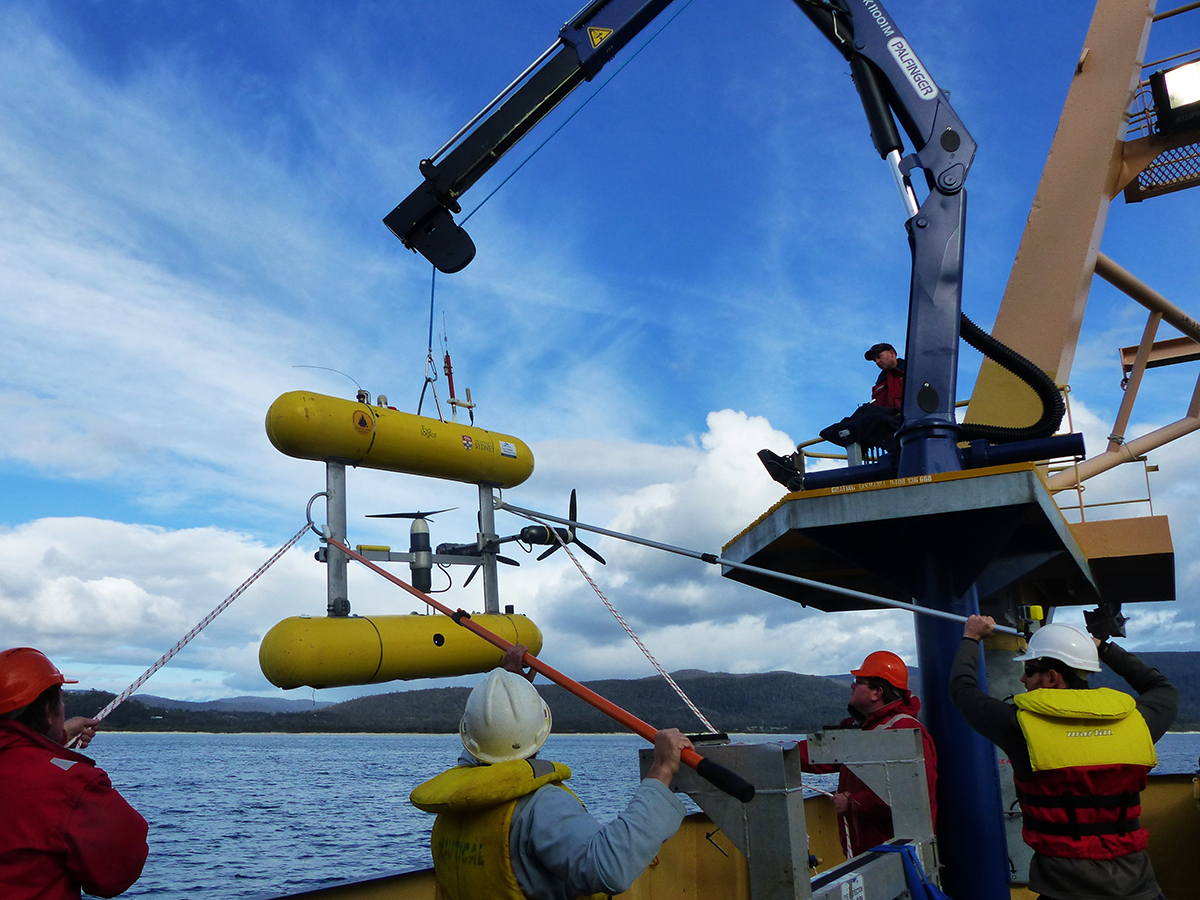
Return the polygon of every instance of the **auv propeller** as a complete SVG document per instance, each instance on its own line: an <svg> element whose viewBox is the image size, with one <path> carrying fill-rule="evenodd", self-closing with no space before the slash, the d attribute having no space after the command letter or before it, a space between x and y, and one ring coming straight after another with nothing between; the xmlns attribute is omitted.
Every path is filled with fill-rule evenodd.
<svg viewBox="0 0 1200 900"><path fill-rule="evenodd" d="M547 550L537 557L538 560L544 560L558 550L564 544L574 543L595 560L602 564L606 564L605 560L600 554L578 539L574 525L567 528L551 528L545 525L537 524L522 528L519 538L527 544L552 545ZM569 504L568 520L577 521L577 492L572 488Z"/></svg>
<svg viewBox="0 0 1200 900"><path fill-rule="evenodd" d="M425 512L424 511L406 512L398 512L383 514L369 514L364 517L372 518L395 518L418 519L431 519L433 516L455 510L457 507L443 509Z"/></svg>

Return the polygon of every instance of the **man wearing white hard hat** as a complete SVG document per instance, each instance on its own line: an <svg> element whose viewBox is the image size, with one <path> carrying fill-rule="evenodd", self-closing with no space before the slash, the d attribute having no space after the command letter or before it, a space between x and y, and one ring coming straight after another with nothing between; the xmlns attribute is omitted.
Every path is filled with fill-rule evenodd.
<svg viewBox="0 0 1200 900"><path fill-rule="evenodd" d="M1175 720L1179 693L1162 674L1119 646L1099 641L1071 625L1052 623L1041 627L1030 639L1027 652L1015 658L1025 666L1021 680L1027 690L1009 703L989 696L978 684L979 643L996 630L992 617L970 616L951 674L950 697L966 721L1009 756L1023 818L1023 839L1033 850L1028 886L1047 900L1096 900L1102 898L1153 900L1161 896L1146 849L1149 832L1139 824L1140 794L1156 761L1154 745ZM1100 671L1101 660L1132 687L1138 698L1107 688L1089 689L1087 675Z"/></svg>
<svg viewBox="0 0 1200 900"><path fill-rule="evenodd" d="M625 810L613 821L602 825L584 809L581 802L563 783L572 775L568 766L535 758L551 731L551 712L531 683L517 673L496 668L471 692L459 729L465 750L457 766L414 788L409 799L420 809L437 814L431 841L435 874L442 898L455 900L569 900L590 895L606 896L624 892L657 855L662 843L676 832L687 810L668 787L680 764L680 751L693 745L676 729L657 732L653 764Z"/></svg>
<svg viewBox="0 0 1200 900"><path fill-rule="evenodd" d="M95 734L96 720L79 717L66 721L61 685L71 683L45 655L36 649L23 647L0 651L0 898L7 900L79 900L82 890L100 897L113 897L127 890L139 878L147 856L147 822L113 787L107 775L89 758L63 746L75 737L84 748Z"/></svg>

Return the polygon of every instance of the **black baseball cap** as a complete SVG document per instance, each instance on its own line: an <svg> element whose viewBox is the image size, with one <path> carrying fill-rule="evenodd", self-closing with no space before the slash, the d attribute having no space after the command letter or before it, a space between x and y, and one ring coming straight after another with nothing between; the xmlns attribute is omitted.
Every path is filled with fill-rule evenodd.
<svg viewBox="0 0 1200 900"><path fill-rule="evenodd" d="M877 356L883 351L887 350L896 353L895 347L888 343L876 343L867 350L864 355L864 359L868 361L874 361Z"/></svg>

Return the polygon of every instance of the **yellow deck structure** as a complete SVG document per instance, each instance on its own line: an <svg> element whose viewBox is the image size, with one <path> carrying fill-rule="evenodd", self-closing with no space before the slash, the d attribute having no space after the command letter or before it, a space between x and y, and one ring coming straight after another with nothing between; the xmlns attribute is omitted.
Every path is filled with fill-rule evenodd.
<svg viewBox="0 0 1200 900"><path fill-rule="evenodd" d="M703 813L688 815L677 834L665 844L655 861L619 900L750 900L747 860ZM1184 775L1153 776L1143 796L1142 820L1151 832L1149 849L1160 887L1170 900L1200 900L1200 802L1193 795L1193 776ZM285 896L293 900L439 900L431 868ZM828 798L816 797L805 800L805 813L809 828L809 851L820 860L818 874L846 860L838 844L836 815ZM1013 886L1013 900L1024 900L1035 896L1022 886Z"/></svg>

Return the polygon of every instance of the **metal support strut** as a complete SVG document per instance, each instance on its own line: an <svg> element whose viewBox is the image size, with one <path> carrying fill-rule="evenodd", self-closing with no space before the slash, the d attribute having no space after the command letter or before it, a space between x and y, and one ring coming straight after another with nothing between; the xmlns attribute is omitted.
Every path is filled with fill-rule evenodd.
<svg viewBox="0 0 1200 900"><path fill-rule="evenodd" d="M341 543L346 543L346 523L345 464L328 460L326 464L327 472L326 501L327 505L327 527L331 538ZM330 545L327 549L327 615L337 617L348 616L350 612L350 603L348 599L347 568L347 558L343 553Z"/></svg>
<svg viewBox="0 0 1200 900"><path fill-rule="evenodd" d="M497 535L495 531L494 512L496 505L493 487L489 484L482 483L478 485L479 495L479 530L478 539L479 553L483 560L482 567L485 609L486 614L499 614L500 610L497 570Z"/></svg>

